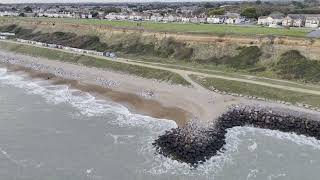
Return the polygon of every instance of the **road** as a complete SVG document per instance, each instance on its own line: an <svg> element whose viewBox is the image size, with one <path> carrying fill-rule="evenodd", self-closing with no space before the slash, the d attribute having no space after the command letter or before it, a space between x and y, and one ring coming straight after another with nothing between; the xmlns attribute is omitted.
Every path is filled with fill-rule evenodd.
<svg viewBox="0 0 320 180"><path fill-rule="evenodd" d="M320 95L320 91L313 90L295 87L270 83L247 79L233 77L229 77L227 76L210 74L199 72L187 70L178 69L167 67L169 64L157 63L146 63L142 61L139 61L122 58L117 58L116 60L111 58L93 55L87 54L85 54L85 55L94 57L110 61L114 61L126 64L134 65L144 67L155 69L164 70L179 74L180 75L191 84L196 88L201 90L206 89L194 81L188 76L191 75L195 75L204 77L209 78L218 78L220 79L236 81L245 83L249 83L259 85L286 90L294 91L295 92L306 93L316 95ZM64 52L78 54L83 54L81 53L80 53L59 49L45 47L34 45L7 40L3 40L6 42L20 44L28 45L38 47L57 50ZM249 77L256 78L261 78L259 77L251 76Z"/></svg>

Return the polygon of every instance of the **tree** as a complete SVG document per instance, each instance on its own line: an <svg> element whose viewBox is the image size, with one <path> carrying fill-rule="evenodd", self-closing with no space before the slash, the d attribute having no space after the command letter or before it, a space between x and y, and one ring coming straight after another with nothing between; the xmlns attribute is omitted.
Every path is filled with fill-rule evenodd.
<svg viewBox="0 0 320 180"><path fill-rule="evenodd" d="M206 9L211 8L215 7L215 4L208 2L207 1L204 5L204 8L208 8Z"/></svg>
<svg viewBox="0 0 320 180"><path fill-rule="evenodd" d="M121 11L121 9L120 8L112 7L108 7L103 11L107 14L112 13L120 13Z"/></svg>
<svg viewBox="0 0 320 180"><path fill-rule="evenodd" d="M27 16L23 13L20 13L19 16L21 17L25 17Z"/></svg>
<svg viewBox="0 0 320 180"><path fill-rule="evenodd" d="M301 2L296 1L292 1L292 4L297 8L301 9L305 8L305 5Z"/></svg>
<svg viewBox="0 0 320 180"><path fill-rule="evenodd" d="M26 6L24 9L25 12L32 13L33 11L31 7L30 6Z"/></svg>
<svg viewBox="0 0 320 180"><path fill-rule="evenodd" d="M241 16L243 16L247 18L252 18L257 19L257 13L255 8L253 7L248 7L246 8L241 12Z"/></svg>
<svg viewBox="0 0 320 180"><path fill-rule="evenodd" d="M92 12L89 13L93 16L91 17L95 18L98 17L99 13L97 12L92 11Z"/></svg>
<svg viewBox="0 0 320 180"><path fill-rule="evenodd" d="M206 13L210 16L217 15L224 15L225 13L225 9L223 8L212 8L214 9L209 9L208 13Z"/></svg>

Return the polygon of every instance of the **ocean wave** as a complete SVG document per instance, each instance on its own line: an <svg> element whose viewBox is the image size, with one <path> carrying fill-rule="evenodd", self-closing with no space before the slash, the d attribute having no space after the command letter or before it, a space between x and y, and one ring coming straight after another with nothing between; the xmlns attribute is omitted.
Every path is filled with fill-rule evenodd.
<svg viewBox="0 0 320 180"><path fill-rule="evenodd" d="M227 130L226 138L226 143L221 152L204 163L199 165L196 169L192 169L188 164L179 162L163 156L161 155L156 155L153 160L149 160L150 166L151 168L143 170L145 173L149 173L153 175L169 174L179 176L187 175L187 177L194 176L198 177L202 177L205 179L213 179L218 173L222 171L223 167L227 164L231 165L235 160L235 156L239 151L240 144L244 141L249 141L245 137L249 136L256 137L254 136L259 135L275 138L275 140L288 141L293 143L299 146L309 146L315 149L320 150L320 141L315 139L311 137L307 137L303 135L299 135L292 133L285 133L280 131L274 130L263 129L251 127L235 127ZM241 151L248 151L249 154L259 149L259 147L256 142L251 139L249 142L251 142L247 149L241 149ZM150 153L155 153L156 151L154 147L149 145L152 139L149 139L150 142L146 143L147 145L141 149L142 152L146 151Z"/></svg>
<svg viewBox="0 0 320 180"><path fill-rule="evenodd" d="M262 135L274 138L279 140L288 141L300 146L309 146L313 148L314 149L320 150L320 141L313 137L308 137L304 135L299 135L295 133L289 133L283 132L276 130L263 129L259 128L249 127L235 127L227 131L229 132L227 133L236 131L239 132L239 135L244 135L250 133L253 135L257 134L257 133ZM252 149L252 146L249 147L249 148L249 151L251 147ZM255 143L253 146L256 146Z"/></svg>
<svg viewBox="0 0 320 180"><path fill-rule="evenodd" d="M158 119L150 117L132 113L125 107L121 105L111 101L100 100L95 97L89 93L83 92L77 89L73 89L66 85L53 85L47 82L51 81L37 80L32 80L22 74L18 74L10 73L4 68L0 68L0 82L3 84L9 85L23 89L28 93L42 96L46 101L50 103L57 104L66 103L79 110L80 114L90 117L95 116L101 116L109 114L116 114L117 117L112 121L110 122L119 126L123 126L146 127L157 134L161 133L166 130L177 127L176 123L172 120Z"/></svg>

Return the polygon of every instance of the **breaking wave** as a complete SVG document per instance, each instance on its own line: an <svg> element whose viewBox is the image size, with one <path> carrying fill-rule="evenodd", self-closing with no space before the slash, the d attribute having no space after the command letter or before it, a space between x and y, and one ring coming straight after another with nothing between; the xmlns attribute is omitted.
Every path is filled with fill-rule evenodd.
<svg viewBox="0 0 320 180"><path fill-rule="evenodd" d="M154 132L160 133L168 129L178 127L174 121L161 119L163 120L156 119L146 116L131 113L127 108L119 104L109 101L100 100L95 97L89 93L83 92L77 89L73 89L66 85L54 85L50 84L50 81L40 80L32 80L22 74L17 75L9 72L4 68L0 68L0 82L3 84L9 85L23 89L28 93L42 96L46 101L50 103L57 104L66 103L79 110L79 113L88 117L95 116L101 116L112 113L113 114L117 114L117 116L111 123L121 126L147 127Z"/></svg>
<svg viewBox="0 0 320 180"><path fill-rule="evenodd" d="M152 164L150 169L146 169L145 172L155 175L168 174L179 176L184 175L192 176L199 177L197 176L205 177L205 179L214 179L214 176L221 172L223 168L226 164L232 164L236 159L234 160L235 154L239 153L240 144L247 140L244 135L249 135L253 137L258 134L261 135L271 137L284 142L291 142L299 146L308 146L316 150L320 150L320 141L312 137L307 137L303 135L298 135L294 133L285 133L280 131L274 130L263 129L251 127L235 127L227 130L226 138L226 144L221 152L204 163L199 165L196 169L192 169L188 164L179 162L165 157L161 155L156 155L153 162L149 162ZM259 148L256 142L254 142L249 145L246 150L251 153ZM142 152L147 151L151 152L155 152L155 149L151 146L146 146L140 151Z"/></svg>

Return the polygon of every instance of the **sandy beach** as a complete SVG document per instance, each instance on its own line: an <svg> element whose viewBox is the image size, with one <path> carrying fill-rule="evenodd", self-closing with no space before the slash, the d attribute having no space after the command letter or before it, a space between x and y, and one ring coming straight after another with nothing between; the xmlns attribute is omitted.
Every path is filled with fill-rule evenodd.
<svg viewBox="0 0 320 180"><path fill-rule="evenodd" d="M291 109L301 112L307 112L313 114L314 112L297 107L251 100L245 98L219 94L200 87L186 87L177 85L173 85L166 82L161 82L154 80L147 79L113 71L87 67L63 62L28 56L0 50L0 57L2 64L6 66L12 71L22 71L27 74L32 78L37 78L46 79L55 84L67 84L74 88L89 92L100 98L107 98L126 106L133 112L139 113L157 118L174 120L179 126L183 126L188 120L198 120L202 122L206 122L214 120L227 110L228 107L239 104L252 104L271 107Z"/></svg>

